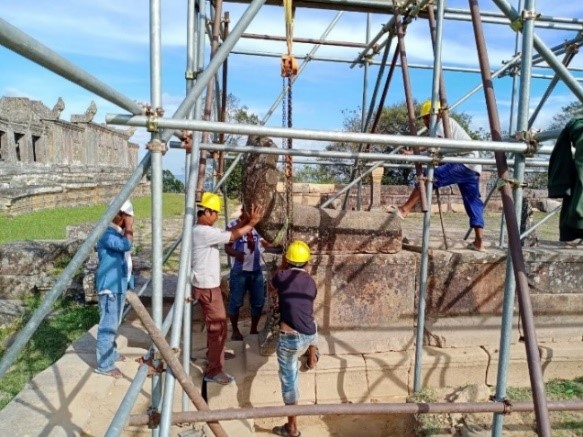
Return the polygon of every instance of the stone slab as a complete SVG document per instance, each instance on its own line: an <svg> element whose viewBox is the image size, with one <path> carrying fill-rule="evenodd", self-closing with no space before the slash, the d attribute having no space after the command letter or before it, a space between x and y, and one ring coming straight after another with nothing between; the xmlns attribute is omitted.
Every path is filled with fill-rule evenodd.
<svg viewBox="0 0 583 437"><path fill-rule="evenodd" d="M417 256L411 253L401 252L393 255L376 254L328 255L315 256L308 268L318 287L318 293L315 303L315 313L320 331L324 333L342 330L382 329L392 323L398 321L406 325L411 321L405 319L412 316L415 291L415 272Z"/></svg>
<svg viewBox="0 0 583 437"><path fill-rule="evenodd" d="M509 361L507 371L507 386L523 387L530 386L530 382L526 354L525 343L518 343L511 345L509 355ZM484 349L490 357L490 363L487 375L486 384L493 386L497 386L497 375L499 363L499 351L498 347L494 348L485 347Z"/></svg>
<svg viewBox="0 0 583 437"><path fill-rule="evenodd" d="M410 351L404 352L389 352L373 354L365 354L364 357L366 365L366 370L368 386L368 397L371 402L388 402L395 399L404 399L409 393L409 377L412 365L412 357L415 355Z"/></svg>
<svg viewBox="0 0 583 437"><path fill-rule="evenodd" d="M449 348L445 349L430 347L424 347L423 352L421 372L422 384L423 387L444 387L446 386L455 387L468 384L482 384L486 380L489 361L490 359L486 351L479 347L463 348Z"/></svg>
<svg viewBox="0 0 583 437"><path fill-rule="evenodd" d="M541 354L541 364L545 381L553 379L570 379L583 376L583 343L571 342L573 343L558 343L539 345L539 349Z"/></svg>
<svg viewBox="0 0 583 437"><path fill-rule="evenodd" d="M315 370L316 378L316 383L317 403L355 402L366 402L369 398L369 392L366 369L366 363L362 355L350 355L334 356L322 355Z"/></svg>

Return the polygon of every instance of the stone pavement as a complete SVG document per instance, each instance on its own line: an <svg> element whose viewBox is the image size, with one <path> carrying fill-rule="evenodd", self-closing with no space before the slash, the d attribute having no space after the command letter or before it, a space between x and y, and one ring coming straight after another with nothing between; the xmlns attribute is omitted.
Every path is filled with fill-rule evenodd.
<svg viewBox="0 0 583 437"><path fill-rule="evenodd" d="M135 359L143 356L150 341L137 320L129 320L120 328L119 349L130 359L118 364L125 377L118 380L93 373L96 326L69 348L59 361L35 377L0 413L0 435L37 436L100 436L104 435L138 368ZM382 338L392 334L385 331L375 332L338 332L320 335L321 358L315 370L302 371L300 375L301 404L402 402L412 389L414 364L414 349L409 347L401 351L382 350ZM498 354L499 321L495 318L440 320L438 326L432 326L433 332L439 332L443 343L454 347L424 347L422 371L424 387L456 387L468 384L495 384ZM236 384L225 386L207 383L207 398L211 409L234 407L282 406L277 362L274 356L264 357L259 354L257 336L247 335L242 342L227 341L227 349L235 352L237 358L226 361L226 370L236 377ZM583 375L582 320L577 317L562 316L537 321L539 345L545 379L577 377ZM369 416L303 417L299 418L303 436L347 435L388 436L409 436L411 428L411 417ZM229 436L268 436L273 426L283 423L283 418L223 422ZM508 383L513 386L527 386L529 382L524 346L515 335L513 339ZM202 388L202 374L205 364L205 333L194 333L191 372L195 385ZM131 414L145 414L149 405L150 381L146 381ZM172 426L172 436L202 436L204 426ZM351 354L349 345L362 341L367 337L377 352ZM151 436L150 429L125 427L124 436ZM174 411L180 411L181 389L176 389ZM243 334L249 331L248 320L242 320Z"/></svg>

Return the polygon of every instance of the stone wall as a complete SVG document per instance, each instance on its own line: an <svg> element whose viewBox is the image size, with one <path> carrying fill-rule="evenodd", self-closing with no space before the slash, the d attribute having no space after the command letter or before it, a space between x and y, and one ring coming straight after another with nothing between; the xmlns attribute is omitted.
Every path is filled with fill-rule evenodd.
<svg viewBox="0 0 583 437"><path fill-rule="evenodd" d="M139 145L129 142L134 130L117 130L93 122L97 107L93 101L84 114L72 115L70 122L59 119L65 105L61 98L51 110L41 102L25 98L1 97L0 102L0 212L13 215L45 208L78 206L109 202L120 190L134 170L138 162ZM145 179L134 192L133 197L139 197L149 193L149 184Z"/></svg>
<svg viewBox="0 0 583 437"><path fill-rule="evenodd" d="M344 184L326 184L294 183L293 190L293 196L294 202L317 207L330 198L337 192L344 188ZM407 200L412 188L404 185L382 185L376 193L380 193L380 206L401 205ZM457 186L440 189L440 196L443 212L464 212L462 197ZM524 198L529 200L531 207L546 211L559 204L554 200L547 199L547 190L536 190L526 188L524 192ZM488 211L502 211L502 203L499 193L495 192L491 197L486 207ZM370 185L363 185L362 190L362 202L364 210L368 210L371 202ZM356 189L349 190L348 209L356 209L357 200ZM344 194L334 201L331 207L338 208L342 205ZM481 188L483 201L489 192L489 186L484 183ZM433 210L437 213L437 202L435 196L432 203ZM277 191L284 192L284 183L278 183ZM415 211L420 212L420 205Z"/></svg>

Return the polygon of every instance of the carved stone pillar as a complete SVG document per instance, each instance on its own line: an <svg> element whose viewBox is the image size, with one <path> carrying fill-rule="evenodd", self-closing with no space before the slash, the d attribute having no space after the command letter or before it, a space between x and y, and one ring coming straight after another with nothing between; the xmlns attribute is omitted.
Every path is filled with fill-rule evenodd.
<svg viewBox="0 0 583 437"><path fill-rule="evenodd" d="M384 172L384 169L381 165L371 172L371 209L375 208L379 208L381 205L381 183Z"/></svg>

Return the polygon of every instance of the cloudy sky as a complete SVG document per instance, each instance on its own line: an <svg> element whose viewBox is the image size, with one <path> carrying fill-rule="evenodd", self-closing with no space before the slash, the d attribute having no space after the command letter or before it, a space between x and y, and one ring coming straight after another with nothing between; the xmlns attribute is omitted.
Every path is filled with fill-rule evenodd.
<svg viewBox="0 0 583 437"><path fill-rule="evenodd" d="M53 2L33 0L4 0L0 17L133 100L149 102L149 33L148 2L144 0L102 0L95 2L64 0ZM348 63L311 61L296 82L293 93L294 126L298 128L341 130L346 110L361 110L364 82L363 67L350 68ZM98 107L96 122L103 122L107 113L125 113L121 109L5 48L0 46L0 95L19 96L42 101L51 108L60 96L67 106L61 118L69 119L71 114L83 113L93 99ZM282 89L279 58L233 54L229 58L229 91L262 119ZM162 1L163 105L167 114L172 114L183 99L185 91L184 74L186 63L186 2ZM472 29L470 22L447 20L444 27L443 61L446 66L473 68L478 66ZM500 68L515 52L515 33L506 25L484 25L492 70ZM409 64L431 65L433 58L426 19L417 19L408 27L406 48ZM319 38L337 14L334 10L297 9L293 35L305 38ZM366 42L367 14L345 12L327 38L335 41ZM264 6L246 31L250 33L285 36L283 8ZM445 79L449 103L457 101L480 82L479 76L472 73L446 72ZM583 2L556 2L548 0L536 2L538 11L544 16L583 20ZM576 99L564 85L558 85L539 117L536 128L544 128L561 107ZM494 85L503 127L508 125L512 80L505 77L495 80ZM479 91L457 109L472 116L474 127L487 126L483 93ZM429 97L431 92L431 71L427 69L412 69L411 77L414 96L418 101ZM241 39L234 50L283 54L286 49L285 43ZM575 30L541 29L535 31L549 48L575 37ZM355 59L360 49L325 46L319 49L316 56L349 60ZM183 173L183 153L172 149L164 158L164 166L177 174ZM401 73L398 69L388 94L388 104L404 101ZM533 78L530 106L533 110L550 81ZM223 11L230 11L231 29L247 6L226 2ZM370 17L370 34L373 38L391 17L376 15ZM297 56L305 55L312 49L312 45L295 43L292 49ZM372 93L378 68L371 67L368 78L368 99ZM277 109L267 124L281 127L281 110ZM467 9L467 1L450 0L446 7ZM481 11L497 11L496 6L490 1L480 2ZM134 139L143 146L148 137L146 131L138 131ZM316 148L325 144L303 142L298 146ZM553 70L540 68L535 71L551 77ZM583 68L583 61L576 56L572 66ZM583 78L583 72L576 71L574 76Z"/></svg>

